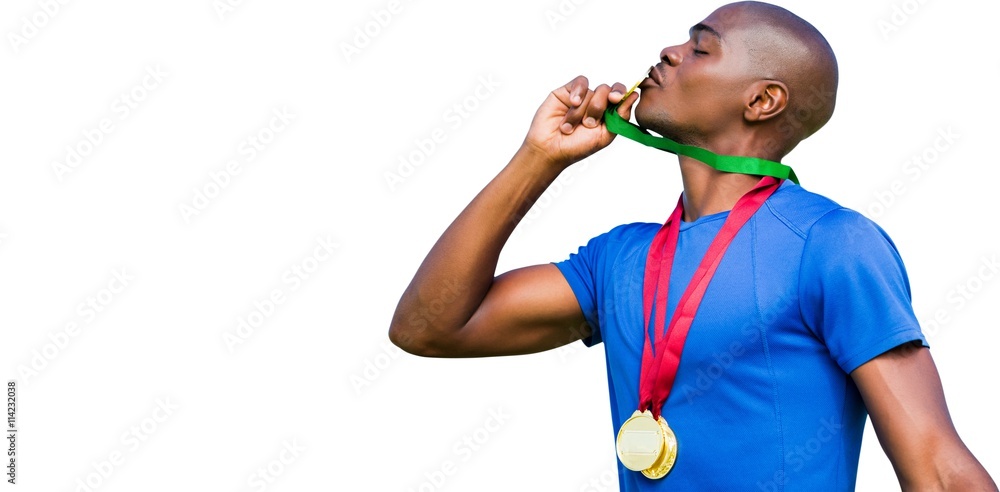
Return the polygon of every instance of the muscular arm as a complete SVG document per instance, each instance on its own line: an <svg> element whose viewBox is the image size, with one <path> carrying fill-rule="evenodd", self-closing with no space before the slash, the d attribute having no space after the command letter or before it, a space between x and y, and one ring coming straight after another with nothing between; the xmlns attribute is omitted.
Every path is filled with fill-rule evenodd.
<svg viewBox="0 0 1000 492"><path fill-rule="evenodd" d="M417 355L441 357L467 357L535 352L570 342L568 327L578 325L583 317L573 293L555 265L536 265L509 272L494 279L499 254L517 222L558 174L559 169L544 166L530 150L522 148L503 171L474 199L443 234L424 260L399 302L389 332L390 339L404 350Z"/></svg>
<svg viewBox="0 0 1000 492"><path fill-rule="evenodd" d="M891 462L903 491L997 491L997 486L983 467L967 448L956 432L947 408L939 376L928 349L907 344L887 352L864 364L851 373L867 407L879 441Z"/></svg>
<svg viewBox="0 0 1000 492"><path fill-rule="evenodd" d="M619 102L625 90L621 83L589 90L587 78L581 76L552 92L536 113L525 141L505 168L481 191L444 232L426 257L399 301L389 329L390 340L404 350L417 355L439 357L469 357L522 354L550 349L589 335L589 331L573 292L555 265L538 265L514 270L494 278L498 258L502 248L519 221L556 177L568 166L607 146L614 139L601 120L607 105ZM631 95L619 111L626 119L638 95Z"/></svg>

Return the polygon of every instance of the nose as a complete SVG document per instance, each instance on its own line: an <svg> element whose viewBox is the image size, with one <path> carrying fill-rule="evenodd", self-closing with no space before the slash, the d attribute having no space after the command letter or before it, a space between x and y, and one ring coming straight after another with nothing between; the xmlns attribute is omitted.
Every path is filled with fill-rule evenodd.
<svg viewBox="0 0 1000 492"><path fill-rule="evenodd" d="M683 59L680 49L680 46L670 46L672 47L667 47L661 50L660 57L661 61L668 65L668 66L675 67L681 63Z"/></svg>

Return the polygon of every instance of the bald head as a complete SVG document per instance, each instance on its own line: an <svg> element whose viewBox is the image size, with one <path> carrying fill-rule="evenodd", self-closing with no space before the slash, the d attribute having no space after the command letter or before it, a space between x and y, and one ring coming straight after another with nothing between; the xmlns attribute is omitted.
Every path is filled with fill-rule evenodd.
<svg viewBox="0 0 1000 492"><path fill-rule="evenodd" d="M664 48L660 54L661 63L654 67L651 80L642 85L641 97L635 108L636 121L642 126L683 143L699 146L723 154L756 156L771 159L780 159L829 120L834 110L838 76L836 59L827 41L812 25L783 8L759 2L740 2L721 7L691 29L686 43Z"/></svg>
<svg viewBox="0 0 1000 492"><path fill-rule="evenodd" d="M814 26L786 9L762 2L739 2L722 7L716 12L731 28L731 39L747 53L745 69L748 79L780 81L788 87L787 106L775 123L780 136L787 139L785 154L801 140L812 134L824 125L833 114L838 82L838 70L836 58L827 40Z"/></svg>

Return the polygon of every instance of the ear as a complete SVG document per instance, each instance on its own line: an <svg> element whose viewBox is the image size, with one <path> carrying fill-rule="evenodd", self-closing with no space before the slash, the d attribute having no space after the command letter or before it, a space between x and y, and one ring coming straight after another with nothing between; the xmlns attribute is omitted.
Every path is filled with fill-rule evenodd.
<svg viewBox="0 0 1000 492"><path fill-rule="evenodd" d="M774 118L783 112L788 105L788 88L783 82L772 80L760 80L751 85L747 91L745 100L744 117L748 122L761 122Z"/></svg>

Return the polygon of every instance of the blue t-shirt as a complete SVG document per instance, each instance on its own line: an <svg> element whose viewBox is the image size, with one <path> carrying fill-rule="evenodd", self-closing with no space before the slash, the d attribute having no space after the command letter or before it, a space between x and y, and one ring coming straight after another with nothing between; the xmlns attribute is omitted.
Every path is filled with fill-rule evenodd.
<svg viewBox="0 0 1000 492"><path fill-rule="evenodd" d="M899 254L887 234L869 219L786 180L742 228L729 247L705 295L687 339L676 380L662 412L680 442L677 461L665 479L651 480L618 464L621 491L684 490L723 490L778 491L853 490L867 411L849 373L870 359L900 344L916 340L926 344L913 311L908 280ZM556 263L573 290L593 333L584 344L604 343L614 434L637 407L640 364L644 340L642 286L648 248L661 224L635 223L620 226L589 241L567 260ZM670 321L673 310L710 244L728 215L728 211L682 223L670 282L666 319Z"/></svg>

